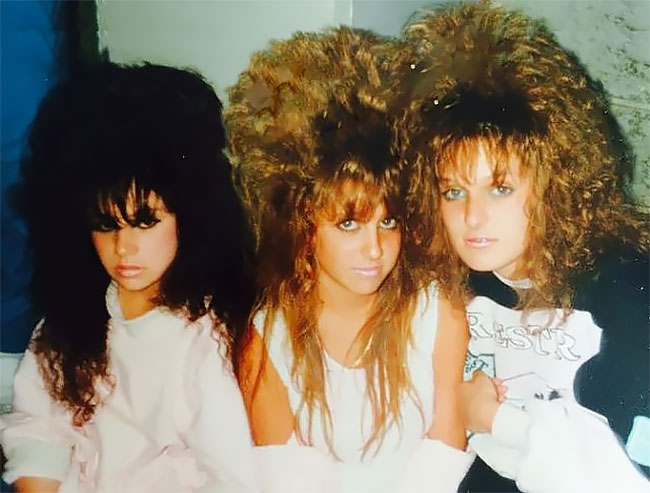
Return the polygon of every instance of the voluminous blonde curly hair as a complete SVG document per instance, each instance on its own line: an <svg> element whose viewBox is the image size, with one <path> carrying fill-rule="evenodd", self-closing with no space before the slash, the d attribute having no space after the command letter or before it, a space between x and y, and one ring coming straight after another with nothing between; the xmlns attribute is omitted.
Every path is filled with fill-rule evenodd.
<svg viewBox="0 0 650 493"><path fill-rule="evenodd" d="M417 293L431 278L426 236L413 233L409 225L416 222L406 215L407 176L400 160L392 153L392 128L386 114L390 92L388 78L401 50L396 42L365 31L342 27L317 34L298 33L288 40L274 42L268 50L253 55L250 65L230 92L231 106L225 113L230 132L230 150L243 197L248 206L257 234L259 279L262 295L257 309L265 311L264 339L268 340L273 322L279 315L285 320L293 351L292 379L302 391L302 405L295 418L296 430L302 442L310 443L313 411L321 410L321 426L333 454L331 413L325 395L324 351L318 332L318 267L314 254L314 236L319 221L369 217L379 204L400 221L402 244L397 265L379 289L373 312L357 336L361 354L356 364L365 370L368 384L366 391L373 409L373 428L364 450L380 446L389 421L400 421L401 400L405 393L416 398L405 363ZM309 419L307 429L301 429L299 416L304 411Z"/></svg>
<svg viewBox="0 0 650 493"><path fill-rule="evenodd" d="M468 299L467 278L469 270L453 249L446 235L438 206L441 199L437 180L440 175L452 171L470 177L471 158L483 144L494 166L495 183L502 180L512 156L521 162L520 171L531 182L531 196L528 201L529 230L522 268L533 282L535 289L522 291L520 305L526 308L543 308L558 306L570 311L573 294L570 281L575 274L589 269L602 251L615 242L627 243L647 251L648 243L647 216L630 203L625 193L631 176L631 156L617 124L610 111L605 93L573 55L561 47L543 23L485 2L466 3L420 14L405 27L404 34L412 64L400 75L400 85L405 109L397 124L399 147L409 161L416 178L413 185L434 212L423 216L435 218L431 228L438 232L432 240L432 253L442 287L456 295Z"/></svg>

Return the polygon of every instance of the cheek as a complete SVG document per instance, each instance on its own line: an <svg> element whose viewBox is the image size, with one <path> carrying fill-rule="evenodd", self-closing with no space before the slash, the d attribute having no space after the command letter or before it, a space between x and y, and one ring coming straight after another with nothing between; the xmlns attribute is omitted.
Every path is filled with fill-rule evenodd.
<svg viewBox="0 0 650 493"><path fill-rule="evenodd" d="M517 201L519 202L510 210L514 211L512 219L513 223L519 226L519 232L520 236L524 238L527 237L529 228L530 220L530 215L526 199L523 198Z"/></svg>
<svg viewBox="0 0 650 493"><path fill-rule="evenodd" d="M454 230L461 226L463 221L463 212L459 203L442 201L439 206L440 208L440 216L442 224L448 234L453 234Z"/></svg>
<svg viewBox="0 0 650 493"><path fill-rule="evenodd" d="M147 250L153 253L156 257L170 262L175 258L178 246L178 241L176 228L174 224L165 225L165 228L157 232L158 234L149 238L147 242Z"/></svg>
<svg viewBox="0 0 650 493"><path fill-rule="evenodd" d="M96 252L99 257L102 262L110 251L111 245L111 240L104 235L97 233L93 232L91 235L91 240Z"/></svg>
<svg viewBox="0 0 650 493"><path fill-rule="evenodd" d="M315 236L314 243L314 253L318 263L324 266L328 266L329 264L336 263L337 254L337 250L334 246L334 239L328 230L318 230Z"/></svg>
<svg viewBox="0 0 650 493"><path fill-rule="evenodd" d="M388 257L393 265L396 263L401 249L401 232L398 231L394 232L387 233L386 237L384 241L384 249Z"/></svg>
<svg viewBox="0 0 650 493"><path fill-rule="evenodd" d="M504 246L508 245L508 251L512 254L522 255L526 247L529 230L529 220L526 209L525 201L517 197L517 200L504 201L496 211L494 215L495 221L495 227L497 227L503 241L505 241Z"/></svg>

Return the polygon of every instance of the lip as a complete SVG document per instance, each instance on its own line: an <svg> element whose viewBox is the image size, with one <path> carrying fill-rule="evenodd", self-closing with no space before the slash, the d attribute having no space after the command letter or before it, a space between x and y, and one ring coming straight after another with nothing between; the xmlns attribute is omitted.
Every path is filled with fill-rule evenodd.
<svg viewBox="0 0 650 493"><path fill-rule="evenodd" d="M497 241L495 238L491 238L483 236L464 238L464 242L466 246L473 248L485 248L490 246Z"/></svg>
<svg viewBox="0 0 650 493"><path fill-rule="evenodd" d="M374 266L376 267L353 268L352 270L358 274L364 277L375 277L379 275L381 271L381 267L379 266Z"/></svg>
<svg viewBox="0 0 650 493"><path fill-rule="evenodd" d="M140 274L143 270L141 266L134 264L121 264L116 267L116 271L119 276L126 278L134 277Z"/></svg>

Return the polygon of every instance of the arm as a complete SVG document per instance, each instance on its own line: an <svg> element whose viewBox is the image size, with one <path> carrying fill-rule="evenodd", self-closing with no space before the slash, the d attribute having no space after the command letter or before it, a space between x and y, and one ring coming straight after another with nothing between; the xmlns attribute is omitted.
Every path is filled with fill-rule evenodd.
<svg viewBox="0 0 650 493"><path fill-rule="evenodd" d="M53 401L46 390L39 371L35 355L30 351L26 351L14 379L14 412L0 417L0 436L4 453L7 459L3 478L8 483L16 483L16 487L21 491L56 491L60 483L65 477L70 467L73 441L73 432L67 413Z"/></svg>
<svg viewBox="0 0 650 493"><path fill-rule="evenodd" d="M463 369L469 336L464 308L453 305L447 298L439 296L437 330L432 363L434 371L434 420L424 439L420 443L407 464L396 490L400 493L429 491L456 492L461 481L474 460L475 455L465 451L466 443L466 435L461 413L459 394L463 377Z"/></svg>
<svg viewBox="0 0 650 493"><path fill-rule="evenodd" d="M14 482L14 489L19 493L51 493L58 492L61 481L44 478L32 477L22 477Z"/></svg>
<svg viewBox="0 0 650 493"><path fill-rule="evenodd" d="M255 461L262 489L266 493L302 493L307 491L311 493L334 493L338 488L338 475L337 464L332 457L312 447L302 446L295 443L288 443L293 434L294 418L286 388L266 352L263 339L256 331L252 330L251 337L243 351L239 369L240 383L253 434Z"/></svg>
<svg viewBox="0 0 650 493"><path fill-rule="evenodd" d="M581 491L649 491L650 485L628 458L643 463L643 453L636 457L630 433L634 416L648 416L649 379L647 370L648 360L648 263L647 254L614 250L597 261L596 275L592 271L576 284L575 308L590 313L597 326L603 328L600 352L580 367L573 384L579 405L558 400L548 402L534 401L528 402L525 410L505 404L500 407L491 423L492 435L478 435L470 441L471 445L499 474L516 479L520 487L539 492L569 490L571 482ZM540 475L534 471L555 470L553 475ZM627 443L628 459L621 445Z"/></svg>
<svg viewBox="0 0 650 493"><path fill-rule="evenodd" d="M469 335L464 308L455 306L446 298L441 296L439 300L438 313L438 328L433 356L435 398L434 399L434 418L433 423L427 434L427 438L440 440L448 445L461 450L465 450L467 443L464 423L462 422L458 398L460 386L463 381L463 369L469 339Z"/></svg>
<svg viewBox="0 0 650 493"><path fill-rule="evenodd" d="M258 491L258 486L256 481L250 432L242 397L230 364L222 353L212 337L211 328L206 326L187 357L190 363L186 377L186 387L195 389L193 396L194 419L185 437L186 446L191 450L199 465L209 476L208 482L202 491L219 490L220 485L227 486L226 491L238 492L251 492Z"/></svg>
<svg viewBox="0 0 650 493"><path fill-rule="evenodd" d="M577 401L583 406L607 418L609 425L625 446L630 459L642 466L646 476L650 477L650 451L643 437L648 435L647 431L639 433L642 427L632 427L635 421L650 422L650 373L648 367L650 360L650 332L647 327L650 316L650 302L648 296L650 285L650 267L647 253L615 250L598 261L596 267L597 276L593 274L586 282L579 283L575 308L587 310L591 314L596 325L602 329L599 353L580 367L575 377L574 388Z"/></svg>
<svg viewBox="0 0 650 493"><path fill-rule="evenodd" d="M628 459L612 431L601 417L575 404L567 404L561 401L544 401L530 398L524 410L506 403L501 405L494 417L491 434L479 434L472 437L470 444L489 466L503 476L515 479L520 490L536 493L583 491L595 492L622 491L650 492L650 485Z"/></svg>
<svg viewBox="0 0 650 493"><path fill-rule="evenodd" d="M492 469L502 476L515 480L520 490L536 493L583 491L597 492L618 491L649 491L650 486L625 456L624 452L605 420L574 403L567 403L563 400L545 401L537 399L529 399L524 410L507 403L499 405L496 399L497 389L493 381L480 372L475 372L471 381L464 383L460 398L469 429L478 433L470 441L470 445Z"/></svg>
<svg viewBox="0 0 650 493"><path fill-rule="evenodd" d="M267 353L262 338L256 331L252 329L251 337L243 351L240 363L239 374L240 378L239 382L248 416L255 445L263 445L286 444L293 433L294 419L288 396L287 391Z"/></svg>
<svg viewBox="0 0 650 493"><path fill-rule="evenodd" d="M477 433L491 433L493 421L501 403L505 398L506 388L500 379L492 379L487 376L481 371L474 371L471 380L462 383L459 394L460 410L467 430Z"/></svg>

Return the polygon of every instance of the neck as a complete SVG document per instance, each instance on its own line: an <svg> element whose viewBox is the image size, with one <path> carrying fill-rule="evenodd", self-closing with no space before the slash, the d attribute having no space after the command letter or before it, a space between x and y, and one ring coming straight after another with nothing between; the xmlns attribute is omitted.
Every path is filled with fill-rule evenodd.
<svg viewBox="0 0 650 493"><path fill-rule="evenodd" d="M528 274L523 267L519 264L514 264L504 268L494 271L497 275L508 280L513 281L517 281L526 279L529 277Z"/></svg>
<svg viewBox="0 0 650 493"><path fill-rule="evenodd" d="M133 319L143 315L153 309L155 305L152 300L157 293L157 289L152 289L148 288L140 291L128 291L118 287L118 298L123 317L127 320Z"/></svg>
<svg viewBox="0 0 650 493"><path fill-rule="evenodd" d="M325 281L321 280L318 290L321 305L318 315L318 330L324 348L328 355L336 360L341 364L351 367L355 365L361 350L358 336L369 317L376 297L376 293L369 295L360 295L352 293L330 280Z"/></svg>
<svg viewBox="0 0 650 493"><path fill-rule="evenodd" d="M331 279L326 278L319 280L318 293L321 306L321 310L331 313L354 315L362 314L365 315L369 314L378 293L366 294L355 294L344 288Z"/></svg>

